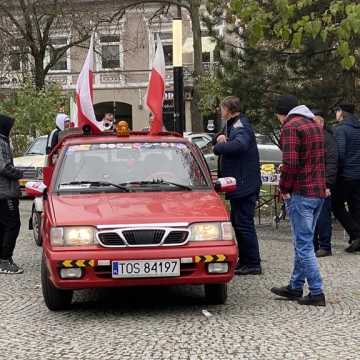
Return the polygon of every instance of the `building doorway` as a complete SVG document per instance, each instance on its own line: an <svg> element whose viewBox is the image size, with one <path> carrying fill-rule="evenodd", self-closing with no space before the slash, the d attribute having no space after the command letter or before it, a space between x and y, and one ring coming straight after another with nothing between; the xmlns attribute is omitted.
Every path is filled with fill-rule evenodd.
<svg viewBox="0 0 360 360"><path fill-rule="evenodd" d="M112 102L103 102L95 104L94 107L95 114L98 121L101 121L105 113L112 113L116 122L123 120L128 122L130 130L133 126L132 119L132 105L127 103L111 101Z"/></svg>

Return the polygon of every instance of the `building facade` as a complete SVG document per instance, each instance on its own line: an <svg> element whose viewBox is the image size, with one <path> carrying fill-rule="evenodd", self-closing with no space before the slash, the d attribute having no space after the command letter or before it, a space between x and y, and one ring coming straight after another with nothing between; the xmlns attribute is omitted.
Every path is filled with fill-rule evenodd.
<svg viewBox="0 0 360 360"><path fill-rule="evenodd" d="M140 11L136 9L130 10L115 24L107 24L99 27L95 35L94 82L94 106L96 115L99 121L105 113L109 112L114 114L115 119L128 121L132 129L139 130L148 127L149 115L144 105L144 100L157 37L160 36L163 44L166 66L166 93L164 110L167 127L171 130L173 114L172 100L173 80L172 57L172 12L154 17L155 6L147 6ZM75 91L76 82L87 52L86 44L82 47L71 47L48 73L46 81L59 83L64 91L73 95ZM190 112L191 92L191 75L193 64L193 47L190 16L183 10L183 58L185 79L186 123L186 130L191 132L191 116ZM26 64L20 51L16 52L16 45L12 57L8 59L6 68L2 69L2 76L0 76L0 91L16 87L21 83L20 74L27 71ZM204 36L202 42L204 67L209 68L214 62L214 55L215 43L208 37ZM68 44L70 34L65 30L59 30L51 34L51 43L54 48ZM51 57L51 50L46 56Z"/></svg>

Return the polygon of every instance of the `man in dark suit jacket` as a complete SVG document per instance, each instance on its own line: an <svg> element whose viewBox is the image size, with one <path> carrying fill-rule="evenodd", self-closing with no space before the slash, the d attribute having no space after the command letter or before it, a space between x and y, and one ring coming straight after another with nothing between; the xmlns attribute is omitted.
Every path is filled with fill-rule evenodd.
<svg viewBox="0 0 360 360"><path fill-rule="evenodd" d="M235 272L237 275L261 274L261 270L259 248L254 221L255 209L261 185L261 181L259 155L254 132L247 117L240 112L240 100L233 96L225 99L222 103L222 116L226 121L226 125L223 133L217 135L214 150L215 154L221 156L220 164L221 174L222 177L235 177L237 182L237 187L235 191L228 194L226 198L230 200L231 208L231 219L235 231L239 252L239 262Z"/></svg>

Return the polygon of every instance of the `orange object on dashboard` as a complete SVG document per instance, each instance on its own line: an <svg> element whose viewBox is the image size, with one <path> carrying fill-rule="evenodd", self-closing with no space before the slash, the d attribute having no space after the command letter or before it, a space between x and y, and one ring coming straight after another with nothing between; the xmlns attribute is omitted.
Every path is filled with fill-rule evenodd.
<svg viewBox="0 0 360 360"><path fill-rule="evenodd" d="M121 137L125 137L129 136L129 127L127 122L125 121L120 121L116 126L116 132L117 136Z"/></svg>

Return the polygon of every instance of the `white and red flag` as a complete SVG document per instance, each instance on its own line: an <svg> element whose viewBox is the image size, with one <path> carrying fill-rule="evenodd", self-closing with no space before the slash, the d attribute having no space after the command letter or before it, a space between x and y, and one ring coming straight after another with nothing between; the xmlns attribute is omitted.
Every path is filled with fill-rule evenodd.
<svg viewBox="0 0 360 360"><path fill-rule="evenodd" d="M96 120L93 104L93 68L94 56L93 43L94 33L91 37L89 50L83 66L77 81L76 88L76 95L77 117L78 127L82 128L86 125L90 125L92 134L97 134L102 132L101 123Z"/></svg>
<svg viewBox="0 0 360 360"><path fill-rule="evenodd" d="M157 42L157 46L150 76L147 91L145 98L145 103L147 107L152 114L152 117L150 125L150 134L155 134L161 132L163 129L163 106L165 91L165 61L163 49L160 37L158 37Z"/></svg>

